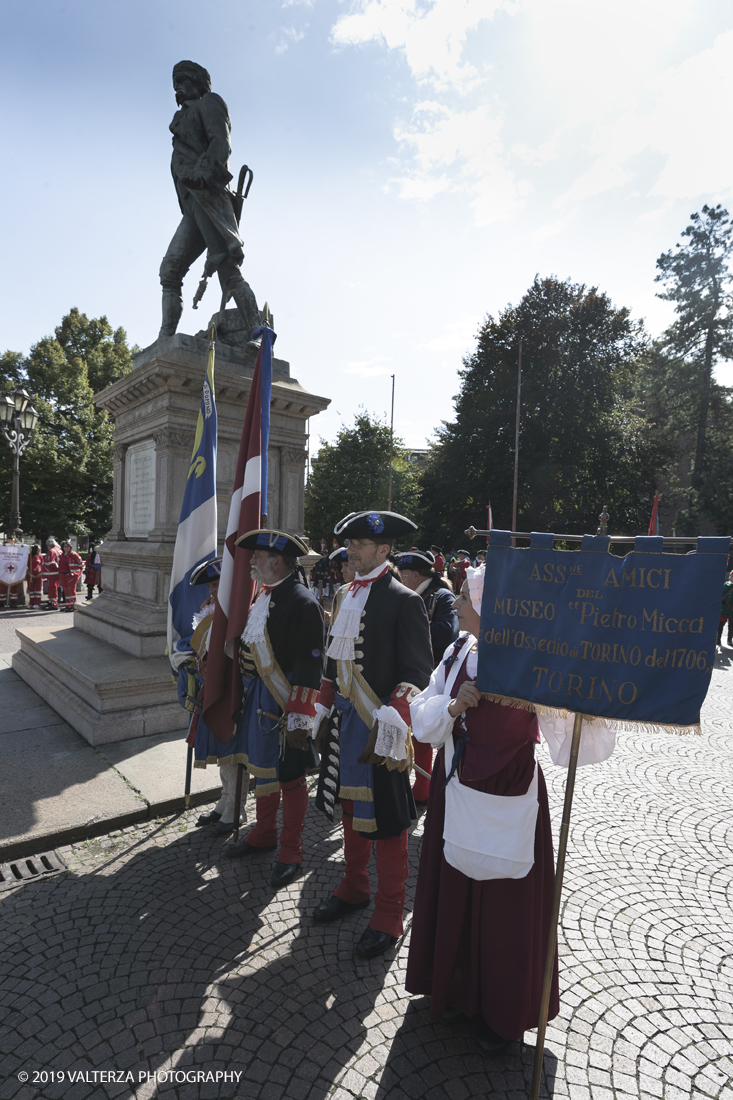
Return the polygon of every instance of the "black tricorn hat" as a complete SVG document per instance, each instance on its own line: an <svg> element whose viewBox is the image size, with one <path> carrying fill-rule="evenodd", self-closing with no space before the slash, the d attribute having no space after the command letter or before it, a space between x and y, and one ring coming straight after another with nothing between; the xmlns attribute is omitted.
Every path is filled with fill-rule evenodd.
<svg viewBox="0 0 733 1100"><path fill-rule="evenodd" d="M273 529L256 529L241 536L235 541L235 545L250 550L266 550L287 556L298 558L309 554L310 550L305 541L299 536Z"/></svg>
<svg viewBox="0 0 733 1100"><path fill-rule="evenodd" d="M418 570L422 568L426 565L433 567L436 559L430 550L410 550L403 553L397 553L395 556L396 563L400 569L405 568Z"/></svg>
<svg viewBox="0 0 733 1100"><path fill-rule="evenodd" d="M348 553L346 547L338 547L329 554L329 560L332 560L336 558L340 558L345 561L348 557Z"/></svg>
<svg viewBox="0 0 733 1100"><path fill-rule="evenodd" d="M217 558L205 562L194 568L191 574L190 585L192 586L209 583L213 581L219 580L221 572L222 558Z"/></svg>
<svg viewBox="0 0 733 1100"><path fill-rule="evenodd" d="M417 524L402 515L389 511L377 511L372 510L356 513L351 513L338 522L334 529L334 533L340 537L352 539L357 538L363 538L377 540L382 536L387 540L409 534L417 529Z"/></svg>

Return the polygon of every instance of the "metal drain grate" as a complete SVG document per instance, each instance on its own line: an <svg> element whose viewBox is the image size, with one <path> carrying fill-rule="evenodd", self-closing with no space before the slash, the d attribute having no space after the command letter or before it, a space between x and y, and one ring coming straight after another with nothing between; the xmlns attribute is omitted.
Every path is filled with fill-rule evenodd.
<svg viewBox="0 0 733 1100"><path fill-rule="evenodd" d="M67 869L60 856L54 851L50 851L0 864L0 890L28 881L57 874Z"/></svg>

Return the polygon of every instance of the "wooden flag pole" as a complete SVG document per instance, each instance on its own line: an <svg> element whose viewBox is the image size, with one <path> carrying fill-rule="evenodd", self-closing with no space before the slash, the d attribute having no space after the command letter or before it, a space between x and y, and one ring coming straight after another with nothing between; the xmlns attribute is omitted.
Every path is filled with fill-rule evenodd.
<svg viewBox="0 0 733 1100"><path fill-rule="evenodd" d="M233 843L238 842L242 798L243 776L245 769L243 764L239 763L236 768L238 768L236 781L234 807L233 830Z"/></svg>
<svg viewBox="0 0 733 1100"><path fill-rule="evenodd" d="M557 932L569 829L582 728L583 716L576 712L574 722L558 851L554 891L551 912L540 1008L540 1016L538 1025L530 1100L538 1100L543 1064L544 1046L557 941Z"/></svg>
<svg viewBox="0 0 733 1100"><path fill-rule="evenodd" d="M190 797L192 774L193 752L193 746L189 745L187 748L187 756L184 797L184 808L187 810L190 804Z"/></svg>

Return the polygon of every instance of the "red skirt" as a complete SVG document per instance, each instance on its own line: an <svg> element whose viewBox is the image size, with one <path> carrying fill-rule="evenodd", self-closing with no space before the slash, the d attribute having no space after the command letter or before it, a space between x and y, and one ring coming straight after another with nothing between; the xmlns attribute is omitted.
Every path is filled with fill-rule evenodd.
<svg viewBox="0 0 733 1100"><path fill-rule="evenodd" d="M539 809L535 837L535 864L524 879L475 881L448 865L443 854L443 831L445 808L443 785L445 781L444 749L440 750L435 762L419 867L406 979L407 992L431 995L431 1020L439 1020L447 1007L453 1007L470 1018L480 1015L492 1030L506 1039L519 1039L525 1031L538 1026L542 984L554 882L554 860L546 785L540 769L538 777ZM534 762L533 745L524 745L501 771L479 782L468 784L476 790L497 795L524 795L531 781ZM559 1012L558 972L556 956L548 1018L553 1019Z"/></svg>

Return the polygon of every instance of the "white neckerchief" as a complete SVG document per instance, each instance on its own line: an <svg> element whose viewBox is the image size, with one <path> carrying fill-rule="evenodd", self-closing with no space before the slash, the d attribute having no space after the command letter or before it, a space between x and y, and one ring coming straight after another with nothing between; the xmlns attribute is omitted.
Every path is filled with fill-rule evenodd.
<svg viewBox="0 0 733 1100"><path fill-rule="evenodd" d="M192 628L194 631L203 619L214 614L215 610L215 602L207 603L197 612L193 615Z"/></svg>
<svg viewBox="0 0 733 1100"><path fill-rule="evenodd" d="M430 584L433 578L432 577L428 577L421 583L415 591L418 595L422 595L422 594L427 588Z"/></svg>
<svg viewBox="0 0 733 1100"><path fill-rule="evenodd" d="M339 611L331 632L331 642L326 656L336 660L355 661L355 641L359 636L362 614L373 586L369 584L352 590L347 590L342 598ZM375 580L388 570L386 561L365 575L356 573L355 580Z"/></svg>
<svg viewBox="0 0 733 1100"><path fill-rule="evenodd" d="M243 642L256 644L264 641L266 623L269 611L271 592L267 592L263 589L250 609L245 627L241 637ZM286 580L291 574L287 575L268 587L275 588Z"/></svg>

